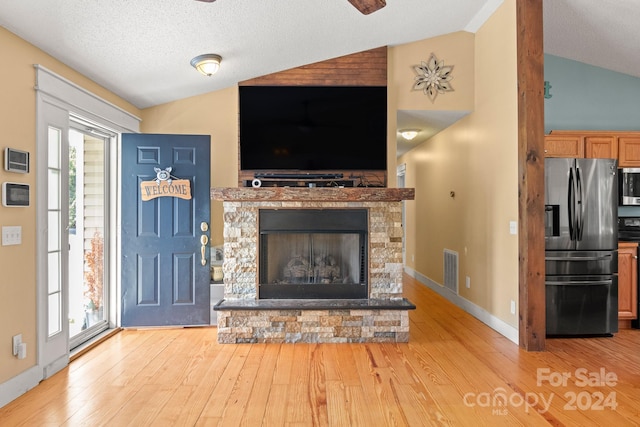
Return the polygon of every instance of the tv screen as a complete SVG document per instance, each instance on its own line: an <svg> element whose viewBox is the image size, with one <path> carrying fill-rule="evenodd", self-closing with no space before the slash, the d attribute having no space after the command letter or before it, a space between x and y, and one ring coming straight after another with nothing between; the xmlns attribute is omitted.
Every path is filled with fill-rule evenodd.
<svg viewBox="0 0 640 427"><path fill-rule="evenodd" d="M387 140L387 87L315 86L239 86L240 140L240 160L241 170L287 170L306 171L329 170L386 170Z"/></svg>

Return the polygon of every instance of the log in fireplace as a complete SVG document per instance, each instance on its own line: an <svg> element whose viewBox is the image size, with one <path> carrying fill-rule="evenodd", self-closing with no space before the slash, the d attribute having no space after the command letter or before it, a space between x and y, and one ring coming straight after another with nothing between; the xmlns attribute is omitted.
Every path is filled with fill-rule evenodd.
<svg viewBox="0 0 640 427"><path fill-rule="evenodd" d="M368 297L367 252L368 214L366 209L260 209L259 214L259 281L258 298L263 299L356 299Z"/></svg>

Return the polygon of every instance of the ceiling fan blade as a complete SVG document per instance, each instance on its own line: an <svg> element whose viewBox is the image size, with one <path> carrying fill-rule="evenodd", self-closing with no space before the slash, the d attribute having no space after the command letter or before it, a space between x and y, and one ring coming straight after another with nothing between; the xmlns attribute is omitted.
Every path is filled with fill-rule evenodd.
<svg viewBox="0 0 640 427"><path fill-rule="evenodd" d="M376 11L386 6L386 0L348 0L355 8L359 10L362 14L367 15Z"/></svg>

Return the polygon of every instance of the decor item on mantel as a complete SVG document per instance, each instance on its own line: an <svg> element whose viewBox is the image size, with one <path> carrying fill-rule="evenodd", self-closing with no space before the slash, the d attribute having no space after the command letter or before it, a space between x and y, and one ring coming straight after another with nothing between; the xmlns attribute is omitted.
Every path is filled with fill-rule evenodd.
<svg viewBox="0 0 640 427"><path fill-rule="evenodd" d="M417 74L413 88L413 90L422 90L433 103L439 93L452 92L454 89L450 82L453 78L452 73L454 66L445 66L443 61L439 61L434 53L431 53L429 60L413 67Z"/></svg>

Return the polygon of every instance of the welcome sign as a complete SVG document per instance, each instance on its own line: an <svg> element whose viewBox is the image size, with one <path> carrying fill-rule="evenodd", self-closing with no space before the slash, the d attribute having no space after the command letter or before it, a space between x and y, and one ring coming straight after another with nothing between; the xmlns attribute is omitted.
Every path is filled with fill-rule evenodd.
<svg viewBox="0 0 640 427"><path fill-rule="evenodd" d="M178 179L171 175L172 167L161 169L154 166L154 170L156 173L156 179L151 181L145 181L141 182L141 197L142 201L146 201L161 197L175 197L187 200L191 199L191 195L190 180Z"/></svg>
<svg viewBox="0 0 640 427"><path fill-rule="evenodd" d="M141 182L141 195L142 201L146 201L161 197L175 197L188 200L191 199L191 193L190 182L189 180L179 179L180 180L164 181L158 183L155 181L145 181Z"/></svg>

